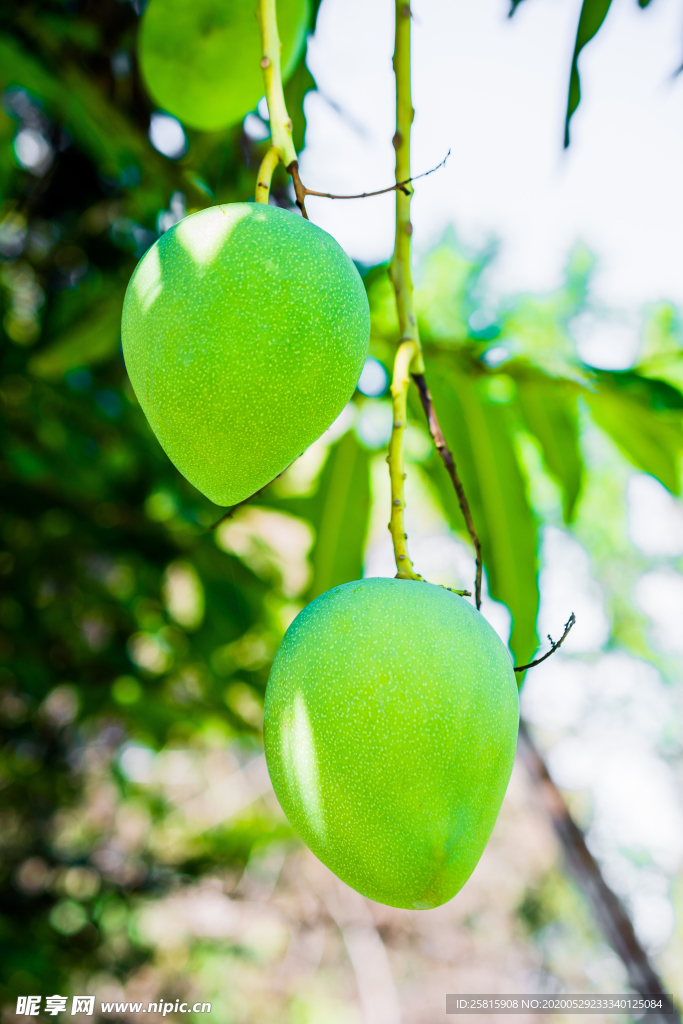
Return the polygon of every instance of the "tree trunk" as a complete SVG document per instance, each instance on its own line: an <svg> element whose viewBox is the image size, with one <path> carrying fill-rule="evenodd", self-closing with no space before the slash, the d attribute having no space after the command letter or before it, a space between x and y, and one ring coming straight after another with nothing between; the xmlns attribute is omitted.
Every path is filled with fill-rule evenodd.
<svg viewBox="0 0 683 1024"><path fill-rule="evenodd" d="M536 786L562 846L568 867L575 880L589 901L592 910L608 941L626 967L630 986L643 998L662 998L663 1011L648 1014L647 1020L653 1024L680 1024L681 1019L678 1011L664 991L661 981L635 934L632 923L620 901L604 880L599 866L587 847L583 833L573 820L564 798L551 779L543 759L536 748L525 724L520 722L520 751L523 760Z"/></svg>

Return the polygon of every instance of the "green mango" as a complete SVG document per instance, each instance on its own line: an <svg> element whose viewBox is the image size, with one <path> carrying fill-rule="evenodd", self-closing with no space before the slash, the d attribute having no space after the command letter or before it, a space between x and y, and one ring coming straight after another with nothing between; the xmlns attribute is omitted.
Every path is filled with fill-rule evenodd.
<svg viewBox="0 0 683 1024"><path fill-rule="evenodd" d="M446 589L417 581L371 578L334 587L307 606L290 625L276 656L266 691L264 736L267 761L274 790L289 821L317 857L350 886L375 901L402 908L431 909L451 899L466 882L480 858L496 821L512 770L519 722L518 692L510 655L493 629L471 604Z"/></svg>
<svg viewBox="0 0 683 1024"><path fill-rule="evenodd" d="M266 204L239 203L205 209L177 223L151 247L136 268L126 291L122 322L123 353L130 380L147 419L168 456L189 481L218 505L235 505L269 483L329 427L351 397L365 361L369 340L369 310L365 290L355 266L331 235L295 214Z"/></svg>
<svg viewBox="0 0 683 1024"><path fill-rule="evenodd" d="M192 128L215 131L237 123L257 105L264 92L263 73L260 66L261 52L260 28L256 17L257 0L151 0L141 21L139 40L139 59L143 80L156 103ZM282 47L283 81L291 75L301 55L310 25L310 0L279 0L277 7L278 26Z"/></svg>

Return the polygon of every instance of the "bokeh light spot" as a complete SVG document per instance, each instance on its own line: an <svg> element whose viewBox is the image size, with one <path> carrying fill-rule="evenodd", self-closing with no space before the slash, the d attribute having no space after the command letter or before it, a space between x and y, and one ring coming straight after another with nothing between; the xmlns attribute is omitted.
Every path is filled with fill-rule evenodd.
<svg viewBox="0 0 683 1024"><path fill-rule="evenodd" d="M368 397L380 397L386 392L388 384L388 374L385 368L381 362L373 357L368 357L365 362L364 367L357 385L357 388L360 393Z"/></svg>
<svg viewBox="0 0 683 1024"><path fill-rule="evenodd" d="M184 156L188 148L188 142L183 128L179 120L169 114L161 112L155 112L151 115L148 133L149 141L156 150L168 158L176 160Z"/></svg>

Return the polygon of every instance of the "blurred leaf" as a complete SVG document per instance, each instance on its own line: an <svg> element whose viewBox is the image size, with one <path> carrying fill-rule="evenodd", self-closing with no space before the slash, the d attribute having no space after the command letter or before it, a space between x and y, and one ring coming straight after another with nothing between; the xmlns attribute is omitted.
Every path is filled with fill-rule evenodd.
<svg viewBox="0 0 683 1024"><path fill-rule="evenodd" d="M125 289L121 289L104 301L92 312L62 334L53 342L30 359L28 367L32 375L48 380L58 380L68 371L77 367L88 366L103 362L112 357L117 352L120 336L121 314Z"/></svg>
<svg viewBox="0 0 683 1024"><path fill-rule="evenodd" d="M467 258L458 244L454 231L451 227L445 233L441 243L421 260L416 275L416 303L421 324L421 329L426 341L435 341L451 343L463 342L472 332L467 321L477 304L473 295L478 281L492 254L490 250L486 250L474 258Z"/></svg>
<svg viewBox="0 0 683 1024"><path fill-rule="evenodd" d="M594 263L593 255L583 246L576 246L570 256L563 285L553 293L537 295L522 294L508 303L502 313L500 337L495 344L509 348L511 354L524 358L551 377L562 377L582 383L589 379L586 368L579 358L568 325L585 304L588 282Z"/></svg>
<svg viewBox="0 0 683 1024"><path fill-rule="evenodd" d="M310 16L311 20L310 22L311 26L310 30L311 34L315 31L316 23L319 10L322 0L312 0L311 5L311 14Z"/></svg>
<svg viewBox="0 0 683 1024"><path fill-rule="evenodd" d="M312 598L339 584L358 579L362 576L364 548L367 534L370 506L370 480L369 475L370 453L359 444L353 432L349 430L331 451L321 477L316 506L311 519L316 532L316 540L311 556L313 567L313 578L308 597Z"/></svg>
<svg viewBox="0 0 683 1024"><path fill-rule="evenodd" d="M680 414L672 411L655 412L636 389L617 385L612 382L609 375L603 374L600 389L596 393L585 392L584 398L596 423L607 432L630 461L643 471L654 476L673 493L680 494L680 460L683 453L683 429Z"/></svg>
<svg viewBox="0 0 683 1024"><path fill-rule="evenodd" d="M537 526L527 498L523 475L518 464L512 439L511 407L506 404L497 404L487 401L481 381L450 366L442 360L427 359L427 376L438 416L447 441L453 452L482 545L484 564L487 571L491 596L507 605L513 617L511 645L518 662L525 662L537 648L536 619L538 609L537 560ZM437 488L449 521L463 535L467 535L451 482L439 460L434 456L425 466Z"/></svg>
<svg viewBox="0 0 683 1024"><path fill-rule="evenodd" d="M154 151L145 137L106 100L100 91L73 67L61 67L58 78L9 36L3 34L0 38L0 90L12 86L20 86L41 98L50 114L58 119L73 136L74 140L92 157L103 172L118 177L133 162L150 170L163 182L167 178L169 189L174 180L172 166Z"/></svg>
<svg viewBox="0 0 683 1024"><path fill-rule="evenodd" d="M519 405L524 424L540 443L547 468L560 486L563 496L563 509L565 522L569 523L573 517L581 488L583 473L583 462L579 446L579 434L577 388L569 382L548 379L539 375L533 376L527 375L516 378Z"/></svg>
<svg viewBox="0 0 683 1024"><path fill-rule="evenodd" d="M663 381L683 393L683 332L679 312L671 303L660 303L652 310L645 323L643 350L635 370L642 376Z"/></svg>
<svg viewBox="0 0 683 1024"><path fill-rule="evenodd" d="M565 124L565 135L564 144L565 148L570 144L569 127L570 121L580 102L581 96L580 81L578 69L578 58L583 48L590 42L600 29L610 8L611 0L583 0L571 68L567 110Z"/></svg>
<svg viewBox="0 0 683 1024"><path fill-rule="evenodd" d="M683 411L683 393L664 380L648 377L634 371L601 371L597 376L602 386L611 387L636 399L649 409L656 411Z"/></svg>
<svg viewBox="0 0 683 1024"><path fill-rule="evenodd" d="M23 4L21 9L17 12L16 23L29 35L39 42L45 51L56 57L65 43L75 44L88 53L96 51L102 44L102 37L98 26L84 19L68 14L46 10L41 11L38 18L36 10Z"/></svg>
<svg viewBox="0 0 683 1024"><path fill-rule="evenodd" d="M284 91L287 108L293 127L293 139L295 148L298 152L303 148L306 123L304 111L304 103L305 97L311 90L315 90L316 84L303 58L298 64L295 70L285 86Z"/></svg>
<svg viewBox="0 0 683 1024"><path fill-rule="evenodd" d="M4 201L7 188L9 183L16 172L16 165L12 148L11 141L15 133L15 122L0 108L0 202Z"/></svg>
<svg viewBox="0 0 683 1024"><path fill-rule="evenodd" d="M371 337L372 341L395 343L398 339L398 323L395 298L391 283L389 278L387 265L382 265L372 269L364 278L364 283L368 296L371 313Z"/></svg>
<svg viewBox="0 0 683 1024"><path fill-rule="evenodd" d="M259 499L259 504L267 504L305 519L313 526L316 539L310 555L313 571L312 581L306 596L310 600L334 586L361 578L365 543L368 527L370 507L370 453L359 444L353 432L349 431L330 450L314 494L309 497L280 498L268 489Z"/></svg>
<svg viewBox="0 0 683 1024"><path fill-rule="evenodd" d="M183 175L186 181L196 189L201 194L207 197L214 202L217 200L214 192L210 187L206 181L193 171L187 170Z"/></svg>

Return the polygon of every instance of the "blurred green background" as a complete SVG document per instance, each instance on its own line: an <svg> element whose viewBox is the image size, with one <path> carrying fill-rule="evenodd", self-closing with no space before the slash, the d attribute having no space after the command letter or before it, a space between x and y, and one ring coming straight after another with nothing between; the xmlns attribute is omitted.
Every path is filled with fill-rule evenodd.
<svg viewBox="0 0 683 1024"><path fill-rule="evenodd" d="M306 601L382 560L387 503L384 460L392 415L385 392L398 332L386 267L361 267L372 309L372 359L352 403L329 432L263 494L212 529L223 514L178 475L157 444L128 384L120 348L119 320L125 287L138 259L164 230L190 211L253 197L256 171L268 145L267 110L249 111L243 123L221 132L194 132L155 107L142 86L135 55L140 10L122 0L10 0L0 14L0 297L2 322L0 576L0 851L0 1001L10 1022L19 994L92 993L106 1001L187 999L213 1002L210 1019L226 1024L272 1019L295 1024L437 1020L446 991L622 990L626 980L579 894L564 877L556 844L526 776L516 770L503 814L480 868L454 903L426 915L370 905L331 878L294 837L270 790L261 744L262 704L270 663L284 631ZM651 748L665 770L680 773L680 670L631 597L634 581L662 557L644 555L628 536L624 494L634 471L677 496L683 447L683 352L678 311L666 303L649 308L639 364L625 372L596 371L578 359L569 324L585 310L593 257L580 247L569 256L564 287L552 294L515 296L490 309L483 274L496 252L464 250L451 230L418 268L418 298L429 380L444 431L454 451L483 543L491 615L506 605L511 617L510 647L519 663L536 651L541 541L552 530L580 541L604 596L610 631L603 650L651 667L662 693ZM434 580L469 587L472 562L454 497L413 395L407 492L417 534L430 522L461 559L435 567ZM681 993L682 939L680 865L673 854L659 872L674 924L652 947L670 990ZM301 59L285 90L299 149L304 141L303 97L316 85ZM580 793L570 798L577 820L590 828L595 808ZM652 870L654 857L645 844L624 854L640 871ZM293 210L285 175L279 170L271 201ZM566 592L557 633L574 605Z"/></svg>

